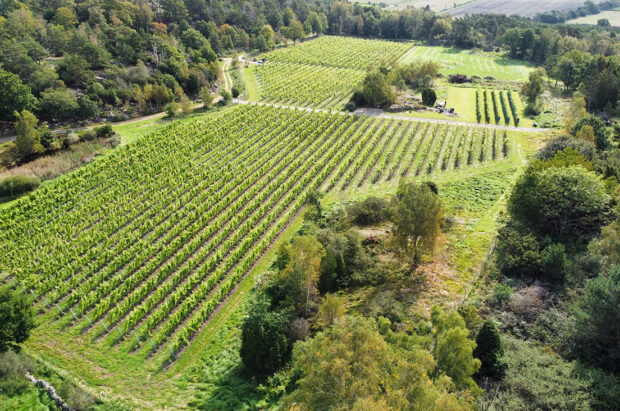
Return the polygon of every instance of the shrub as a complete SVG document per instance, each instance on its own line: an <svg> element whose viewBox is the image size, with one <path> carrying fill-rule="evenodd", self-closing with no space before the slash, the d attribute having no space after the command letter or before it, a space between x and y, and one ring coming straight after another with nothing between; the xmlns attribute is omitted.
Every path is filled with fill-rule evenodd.
<svg viewBox="0 0 620 411"><path fill-rule="evenodd" d="M541 310L545 308L548 294L547 290L541 286L533 285L534 286L527 287L512 295L509 304L511 310L517 314L527 318L532 318Z"/></svg>
<svg viewBox="0 0 620 411"><path fill-rule="evenodd" d="M620 371L620 324L618 320L620 313L620 266L618 266L607 276L601 275L588 283L582 300L576 310L576 325L573 337L575 352L588 361L615 372Z"/></svg>
<svg viewBox="0 0 620 411"><path fill-rule="evenodd" d="M98 127L97 126L94 130L96 133L97 137L102 138L106 138L111 136L115 134L115 133L111 124L107 123L105 125Z"/></svg>
<svg viewBox="0 0 620 411"><path fill-rule="evenodd" d="M20 344L26 341L30 337L30 332L35 326L31 300L26 294L20 291L15 291L4 285L0 290L0 354L9 350L20 351Z"/></svg>
<svg viewBox="0 0 620 411"><path fill-rule="evenodd" d="M21 175L14 176L8 177L0 181L0 197L12 197L17 196L35 189L39 186L40 182L38 178Z"/></svg>
<svg viewBox="0 0 620 411"><path fill-rule="evenodd" d="M599 232L602 226L609 223L613 214L612 203L612 198L606 193L604 185L598 176L580 166L571 166L567 167L552 167L541 170L529 169L518 180L509 199L509 210L512 216L525 226L529 227L542 235L548 235L557 241L565 242L573 240L586 240Z"/></svg>
<svg viewBox="0 0 620 411"><path fill-rule="evenodd" d="M357 202L349 206L347 210L352 219L355 224L364 225L370 225L382 222L388 219L389 215L389 201L376 197L370 197L360 202Z"/></svg>
<svg viewBox="0 0 620 411"><path fill-rule="evenodd" d="M31 370L33 367L28 358L20 354L10 351L0 354L0 396L5 396L10 397L18 395L29 389L32 384L24 377L24 372L26 369Z"/></svg>
<svg viewBox="0 0 620 411"><path fill-rule="evenodd" d="M239 88L235 86L234 88L233 86L231 90L232 98L236 98L239 97L240 93Z"/></svg>
<svg viewBox="0 0 620 411"><path fill-rule="evenodd" d="M455 75L451 75L447 78L449 83L457 84L470 83L472 80L465 75L463 74L453 74Z"/></svg>
<svg viewBox="0 0 620 411"><path fill-rule="evenodd" d="M73 132L71 132L65 137L64 141L64 145L67 147L79 143L80 139L80 137L77 133Z"/></svg>
<svg viewBox="0 0 620 411"><path fill-rule="evenodd" d="M549 142L541 149L537 152L536 156L538 159L545 160L549 159L555 156L557 152L564 151L568 148L573 148L590 161L594 158L596 151L594 144L588 141L580 140L570 136L563 136L554 139Z"/></svg>
<svg viewBox="0 0 620 411"><path fill-rule="evenodd" d="M249 314L245 320L242 329L242 343L240 351L241 358L247 370L257 374L271 374L287 362L290 356L291 347L285 331L288 324L288 315L285 313L269 311L270 300L262 295L252 305L248 310Z"/></svg>
<svg viewBox="0 0 620 411"><path fill-rule="evenodd" d="M97 138L97 133L93 130L87 130L82 133L81 138L84 141L91 141Z"/></svg>
<svg viewBox="0 0 620 411"><path fill-rule="evenodd" d="M571 133L576 136L583 127L587 125L592 127L594 133L595 139L595 144L598 150L605 150L610 147L609 136L606 125L602 120L595 116L591 115L581 119L577 123L573 128Z"/></svg>
<svg viewBox="0 0 620 411"><path fill-rule="evenodd" d="M231 93L226 90L222 90L220 93L220 94L222 98L221 103L224 105L226 105L230 103L232 99L232 97Z"/></svg>
<svg viewBox="0 0 620 411"><path fill-rule="evenodd" d="M426 89L422 91L422 103L428 106L433 106L435 103L437 99L436 93L434 90L430 89Z"/></svg>

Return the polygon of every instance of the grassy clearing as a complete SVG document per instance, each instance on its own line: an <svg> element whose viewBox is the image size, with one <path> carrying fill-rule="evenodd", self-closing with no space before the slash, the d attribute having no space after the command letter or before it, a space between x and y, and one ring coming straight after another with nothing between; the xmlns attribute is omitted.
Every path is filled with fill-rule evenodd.
<svg viewBox="0 0 620 411"><path fill-rule="evenodd" d="M243 77L245 81L245 99L251 102L255 102L259 101L260 97L259 87L256 78L256 65L249 65L249 68L242 68Z"/></svg>
<svg viewBox="0 0 620 411"><path fill-rule="evenodd" d="M534 67L530 64L522 61L514 60L501 56L468 50L462 50L451 48L424 46L415 46L402 56L400 60L402 63L406 63L431 60L439 63L441 67L440 72L445 75L458 74L464 74L470 76L486 77L490 76L496 79L510 81L523 81L527 80L529 73Z"/></svg>

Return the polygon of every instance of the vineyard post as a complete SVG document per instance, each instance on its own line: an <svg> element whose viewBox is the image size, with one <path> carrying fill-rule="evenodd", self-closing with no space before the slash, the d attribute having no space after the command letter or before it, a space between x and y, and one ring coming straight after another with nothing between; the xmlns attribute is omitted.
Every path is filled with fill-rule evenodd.
<svg viewBox="0 0 620 411"><path fill-rule="evenodd" d="M71 307L70 310L70 311L76 321L78 320L77 316L76 315L72 309Z"/></svg>
<svg viewBox="0 0 620 411"><path fill-rule="evenodd" d="M133 333L133 335L138 345L140 344L140 342L139 338L138 338L136 333Z"/></svg>
<svg viewBox="0 0 620 411"><path fill-rule="evenodd" d="M61 314L64 314L63 310L60 308L59 304L56 304L56 306L59 310Z"/></svg>
<svg viewBox="0 0 620 411"><path fill-rule="evenodd" d="M85 316L85 317L88 321L91 326L93 325L91 320L90 319L86 313Z"/></svg>
<svg viewBox="0 0 620 411"><path fill-rule="evenodd" d="M154 351L158 348L156 346L155 344L152 339L153 338L149 338L149 340L152 346Z"/></svg>
<svg viewBox="0 0 620 411"><path fill-rule="evenodd" d="M170 346L168 347L170 352L171 358L176 359L174 352Z"/></svg>
<svg viewBox="0 0 620 411"><path fill-rule="evenodd" d="M109 334L109 330L105 322L105 320L103 320L102 323L107 333L108 332Z"/></svg>
<svg viewBox="0 0 620 411"><path fill-rule="evenodd" d="M119 333L122 339L123 337L124 339L124 335L121 329L119 328L121 327L118 327L116 328Z"/></svg>
<svg viewBox="0 0 620 411"><path fill-rule="evenodd" d="M43 296L45 302L48 309L49 309L50 305L48 300L46 296Z"/></svg>

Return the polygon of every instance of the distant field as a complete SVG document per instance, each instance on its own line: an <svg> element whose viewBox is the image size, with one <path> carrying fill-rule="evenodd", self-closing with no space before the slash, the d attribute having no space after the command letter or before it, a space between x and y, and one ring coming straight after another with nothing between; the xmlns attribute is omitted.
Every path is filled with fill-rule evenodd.
<svg viewBox="0 0 620 411"><path fill-rule="evenodd" d="M321 65L333 67L363 70L374 64L399 58L411 47L413 43L375 40L345 37L323 36L317 39L308 41L299 45L279 49L263 54L261 57L267 60L291 63Z"/></svg>
<svg viewBox="0 0 620 411"><path fill-rule="evenodd" d="M355 0L355 2L362 4L386 4L390 8L394 8L398 9L407 7L408 6L412 6L420 8L428 6L435 11L439 11L448 10L462 4L478 1L479 0L407 0Z"/></svg>
<svg viewBox="0 0 620 411"><path fill-rule="evenodd" d="M615 10L605 11L595 15L591 15L568 21L566 22L569 24L577 24L592 25L596 25L599 19L608 19L610 23L614 27L620 27L620 8Z"/></svg>
<svg viewBox="0 0 620 411"><path fill-rule="evenodd" d="M526 17L532 17L539 13L555 10L559 10L563 11L568 10L575 9L583 5L584 0L549 0L545 1L533 0L478 0L449 11L454 16L462 16L466 14L495 14L518 15Z"/></svg>
<svg viewBox="0 0 620 411"><path fill-rule="evenodd" d="M528 75L532 68L532 66L521 61L485 54L477 53L472 51L438 47L416 46L408 51L400 60L405 63L416 61L425 61L430 60L438 62L441 66L440 72L445 75L456 74L465 74L469 76L477 76L482 77L491 76L498 80L519 81L523 81L527 79Z"/></svg>

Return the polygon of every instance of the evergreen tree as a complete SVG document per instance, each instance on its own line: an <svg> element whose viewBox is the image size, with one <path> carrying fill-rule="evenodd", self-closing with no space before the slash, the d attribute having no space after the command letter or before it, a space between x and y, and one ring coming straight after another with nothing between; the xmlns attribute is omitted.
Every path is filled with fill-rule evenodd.
<svg viewBox="0 0 620 411"><path fill-rule="evenodd" d="M481 366L478 372L478 376L493 377L498 377L503 375L506 370L507 366L504 355L504 351L500 336L495 322L491 320L487 320L483 324L476 338L476 347L473 353L475 357L481 360Z"/></svg>

